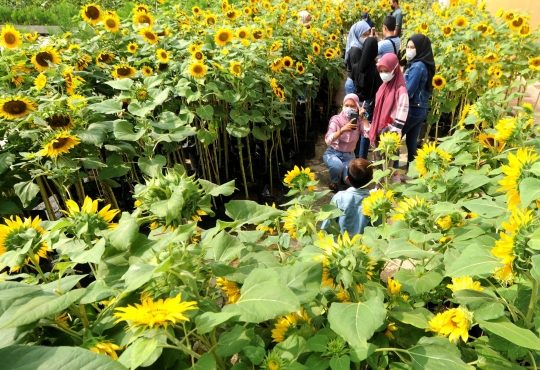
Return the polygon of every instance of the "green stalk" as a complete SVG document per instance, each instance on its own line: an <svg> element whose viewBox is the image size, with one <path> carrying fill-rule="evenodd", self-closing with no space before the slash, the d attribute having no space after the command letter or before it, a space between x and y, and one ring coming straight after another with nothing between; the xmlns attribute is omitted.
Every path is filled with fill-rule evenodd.
<svg viewBox="0 0 540 370"><path fill-rule="evenodd" d="M117 202L116 198L113 192L111 187L103 180L99 180L105 197L110 204L112 209L120 209Z"/></svg>
<svg viewBox="0 0 540 370"><path fill-rule="evenodd" d="M526 317L526 321L528 328L530 328L535 325L532 324L532 320L534 313L535 306L538 288L538 283L530 274L526 273L526 275L531 282L532 284L532 289L531 296L530 300Z"/></svg>
<svg viewBox="0 0 540 370"><path fill-rule="evenodd" d="M42 197L48 216L51 221L55 221L56 219L52 206L46 192L42 178L40 176L36 178L38 186L39 186L40 193Z"/></svg>
<svg viewBox="0 0 540 370"><path fill-rule="evenodd" d="M41 277L44 283L48 282L41 268L35 258L32 252L33 251L31 251L27 253L27 254L34 266L33 267L37 270Z"/></svg>
<svg viewBox="0 0 540 370"><path fill-rule="evenodd" d="M239 158L240 156L241 171L244 184L244 187L246 199L247 200L249 199L249 195L248 191L247 182L244 165L243 160L243 153L241 139L239 138L237 138L238 142Z"/></svg>
<svg viewBox="0 0 540 370"><path fill-rule="evenodd" d="M249 166L251 181L253 183L255 182L254 178L254 174L253 170L251 154L250 148L249 137L249 133L246 137L247 147L248 158L249 162Z"/></svg>

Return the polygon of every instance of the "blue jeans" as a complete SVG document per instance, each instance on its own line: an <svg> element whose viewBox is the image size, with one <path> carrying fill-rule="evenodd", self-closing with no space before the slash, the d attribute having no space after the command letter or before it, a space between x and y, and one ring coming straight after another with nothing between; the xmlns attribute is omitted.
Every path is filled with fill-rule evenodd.
<svg viewBox="0 0 540 370"><path fill-rule="evenodd" d="M406 122L402 131L402 136L406 136L406 143L408 155L408 163L412 162L415 158L417 154L418 137L421 130L422 124L427 116L428 112L428 108L414 107L409 107L408 115ZM399 160L394 163L394 168L398 168L399 164ZM399 149L397 154L399 157Z"/></svg>
<svg viewBox="0 0 540 370"><path fill-rule="evenodd" d="M331 182L335 183L339 183L341 178L346 184L351 185L345 179L347 175L348 165L351 161L355 159L355 155L354 152L343 152L336 150L329 146L323 155L323 160L325 164L329 169L330 177Z"/></svg>
<svg viewBox="0 0 540 370"><path fill-rule="evenodd" d="M344 86L344 90L346 95L352 93L356 93L354 82L351 78L347 77L347 79Z"/></svg>
<svg viewBox="0 0 540 370"><path fill-rule="evenodd" d="M360 136L359 140L356 147L355 152L357 158L362 158L367 160L369 150L370 142L369 138L363 137L365 136ZM371 103L371 99L368 99L363 102L359 102L360 106L364 105L366 108ZM370 114L368 118L368 122L371 123L372 121L372 114Z"/></svg>

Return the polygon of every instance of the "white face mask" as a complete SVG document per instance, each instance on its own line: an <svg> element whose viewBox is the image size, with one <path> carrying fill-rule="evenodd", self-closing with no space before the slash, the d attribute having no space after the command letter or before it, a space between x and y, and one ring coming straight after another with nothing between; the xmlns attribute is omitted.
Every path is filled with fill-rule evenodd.
<svg viewBox="0 0 540 370"><path fill-rule="evenodd" d="M416 50L414 49L406 49L406 56L407 60L412 60L416 55Z"/></svg>
<svg viewBox="0 0 540 370"><path fill-rule="evenodd" d="M391 81L393 77L394 77L393 72L381 72L380 75L381 80L386 83L387 82Z"/></svg>
<svg viewBox="0 0 540 370"><path fill-rule="evenodd" d="M343 111L348 118L350 118L351 114L354 113L358 113L358 109L356 108L347 107L343 107Z"/></svg>
<svg viewBox="0 0 540 370"><path fill-rule="evenodd" d="M361 42L359 43L363 45L365 41L367 38L368 37L362 37L358 40Z"/></svg>

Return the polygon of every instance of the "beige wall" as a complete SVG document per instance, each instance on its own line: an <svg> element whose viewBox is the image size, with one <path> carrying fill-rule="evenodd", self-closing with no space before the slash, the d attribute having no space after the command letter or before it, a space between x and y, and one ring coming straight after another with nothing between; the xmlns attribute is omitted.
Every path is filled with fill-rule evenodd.
<svg viewBox="0 0 540 370"><path fill-rule="evenodd" d="M520 10L529 12L531 17L531 24L532 28L536 28L537 25L540 24L540 2L537 0L518 0L520 1L512 0L485 0L486 5L486 9L495 14L501 7L505 10Z"/></svg>

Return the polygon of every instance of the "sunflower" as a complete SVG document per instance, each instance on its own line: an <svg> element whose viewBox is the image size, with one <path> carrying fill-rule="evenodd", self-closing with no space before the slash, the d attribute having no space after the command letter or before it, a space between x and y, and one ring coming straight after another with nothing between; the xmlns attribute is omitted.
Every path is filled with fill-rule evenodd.
<svg viewBox="0 0 540 370"><path fill-rule="evenodd" d="M72 96L75 92L75 88L77 87L77 78L74 77L72 71L72 67L66 67L66 68L62 73L62 77L64 77L66 89L67 94Z"/></svg>
<svg viewBox="0 0 540 370"><path fill-rule="evenodd" d="M145 11L141 12L136 12L133 17L133 23L137 25L143 24L147 24L149 26L147 27L152 27L154 24L154 20L152 16L149 12L143 12Z"/></svg>
<svg viewBox="0 0 540 370"><path fill-rule="evenodd" d="M488 86L489 88L493 88L495 85L495 80L491 79L488 81Z"/></svg>
<svg viewBox="0 0 540 370"><path fill-rule="evenodd" d="M0 33L0 44L9 49L13 49L17 47L22 44L21 33L14 28L13 26L9 25L5 25Z"/></svg>
<svg viewBox="0 0 540 370"><path fill-rule="evenodd" d="M39 90L41 90L46 86L47 80L46 76L44 74L40 73L36 78L34 81L34 83L35 87Z"/></svg>
<svg viewBox="0 0 540 370"><path fill-rule="evenodd" d="M194 59L201 62L205 59L204 55L202 51L197 51L191 54L193 59Z"/></svg>
<svg viewBox="0 0 540 370"><path fill-rule="evenodd" d="M528 62L529 69L536 71L540 71L540 57L533 57L529 59Z"/></svg>
<svg viewBox="0 0 540 370"><path fill-rule="evenodd" d="M75 66L74 67L76 71L81 71L87 68L92 59L89 55L83 55L75 62Z"/></svg>
<svg viewBox="0 0 540 370"><path fill-rule="evenodd" d="M138 4L134 6L133 11L135 13L139 13L143 12L145 13L149 13L149 11L150 11L148 6L144 4Z"/></svg>
<svg viewBox="0 0 540 370"><path fill-rule="evenodd" d="M286 56L281 59L281 63L283 67L289 69L289 68L293 68L294 63L292 58L288 56Z"/></svg>
<svg viewBox="0 0 540 370"><path fill-rule="evenodd" d="M103 15L100 6L95 4L96 3L92 3L82 7L81 11L81 15L84 20L88 23L92 25L96 25L101 19Z"/></svg>
<svg viewBox="0 0 540 370"><path fill-rule="evenodd" d="M523 25L527 24L526 23L525 19L521 16L516 16L518 17L514 17L508 24L511 30L515 31L519 31Z"/></svg>
<svg viewBox="0 0 540 370"><path fill-rule="evenodd" d="M378 190L371 192L369 196L362 201L362 210L363 214L376 220L381 216L385 218L386 214L392 207L394 200L393 196L394 192L390 190L386 191L382 189L378 189Z"/></svg>
<svg viewBox="0 0 540 370"><path fill-rule="evenodd" d="M327 50L326 48L324 55L326 59L332 59L336 54L335 50L332 48L328 48Z"/></svg>
<svg viewBox="0 0 540 370"><path fill-rule="evenodd" d="M151 67L147 66L143 66L141 69L141 71L143 75L148 77L153 75L153 71Z"/></svg>
<svg viewBox="0 0 540 370"><path fill-rule="evenodd" d="M499 59L498 55L497 54L493 52L490 52L482 59L486 62L490 63L494 63L498 61Z"/></svg>
<svg viewBox="0 0 540 370"><path fill-rule="evenodd" d="M138 47L138 45L134 43L129 43L127 46L127 50L128 52L133 54L137 51Z"/></svg>
<svg viewBox="0 0 540 370"><path fill-rule="evenodd" d="M89 348L89 351L103 355L108 356L116 360L118 360L118 356L116 352L117 351L123 349L117 345L113 343L107 342L98 342L93 346Z"/></svg>
<svg viewBox="0 0 540 370"><path fill-rule="evenodd" d="M446 81L444 77L440 75L435 75L433 78L432 83L433 87L438 90L439 90L443 89L446 84Z"/></svg>
<svg viewBox="0 0 540 370"><path fill-rule="evenodd" d="M515 16L515 13L512 11L507 11L509 12L505 12L503 16L504 21L509 22L513 20Z"/></svg>
<svg viewBox="0 0 540 370"><path fill-rule="evenodd" d="M453 21L454 26L463 28L468 26L468 21L466 17L460 15Z"/></svg>
<svg viewBox="0 0 540 370"><path fill-rule="evenodd" d="M247 28L243 27L238 29L236 35L239 39L243 40L248 38L249 34L249 30Z"/></svg>
<svg viewBox="0 0 540 370"><path fill-rule="evenodd" d="M463 307L459 306L458 308L452 308L438 314L431 320L429 322L430 327L425 331L431 331L443 336L447 336L450 342L458 342L460 336L465 343L468 339L468 332L470 328L473 314Z"/></svg>
<svg viewBox="0 0 540 370"><path fill-rule="evenodd" d="M222 12L224 13L229 9L229 5L228 0L222 0L222 6L221 4Z"/></svg>
<svg viewBox="0 0 540 370"><path fill-rule="evenodd" d="M503 143L509 141L516 132L517 125L517 121L515 117L504 117L498 121L494 128L497 130L495 137L496 140Z"/></svg>
<svg viewBox="0 0 540 370"><path fill-rule="evenodd" d="M197 6L193 6L195 7L191 7L193 8L191 9L194 16L199 16L201 13L201 9Z"/></svg>
<svg viewBox="0 0 540 370"><path fill-rule="evenodd" d="M50 64L59 64L61 60L58 51L51 46L45 46L47 47L42 47L39 51L34 54L31 60L35 67L40 73L46 70L50 67Z"/></svg>
<svg viewBox="0 0 540 370"><path fill-rule="evenodd" d="M273 341L274 342L280 343L292 335L298 335L302 337L310 337L314 330L311 324L311 319L307 314L307 313L302 306L299 312L294 312L285 316L278 318L273 330L271 330Z"/></svg>
<svg viewBox="0 0 540 370"><path fill-rule="evenodd" d="M292 170L288 172L283 180L287 187L302 190L314 191L316 187L311 184L315 181L315 177L313 172L311 172L310 168L300 168L296 165Z"/></svg>
<svg viewBox="0 0 540 370"><path fill-rule="evenodd" d="M212 14L208 14L206 15L205 16L205 20L206 26L210 27L217 23L217 19L216 15Z"/></svg>
<svg viewBox="0 0 540 370"><path fill-rule="evenodd" d="M98 211L98 199L94 200L87 196L86 196L81 208L74 200L66 200L66 206L67 210L62 212L68 217L74 220L76 225L80 222L86 223L97 226L100 229L113 229L117 227L117 223L111 223L114 218L120 211L116 209L111 209L110 203Z"/></svg>
<svg viewBox="0 0 540 370"><path fill-rule="evenodd" d="M436 143L426 143L418 152L416 160L416 170L419 171L421 177L425 177L430 172L436 173L445 170L451 160L451 155L436 146Z"/></svg>
<svg viewBox="0 0 540 370"><path fill-rule="evenodd" d="M45 119L45 120L49 126L50 127L55 130L67 130L71 129L76 126L74 124L73 118L68 115L60 114L55 114L51 116Z"/></svg>
<svg viewBox="0 0 540 370"><path fill-rule="evenodd" d="M151 27L144 27L139 30L139 35L141 35L144 39L146 41L151 44L156 44L159 40L159 39L156 33L154 33Z"/></svg>
<svg viewBox="0 0 540 370"><path fill-rule="evenodd" d="M156 52L157 59L162 63L168 63L169 61L169 53L164 49L161 48L156 51Z"/></svg>
<svg viewBox="0 0 540 370"><path fill-rule="evenodd" d="M281 47L281 43L280 41L276 41L274 42L273 42L269 50L271 51L269 52L275 52Z"/></svg>
<svg viewBox="0 0 540 370"><path fill-rule="evenodd" d="M116 308L114 315L118 319L115 323L122 321L127 321L129 326L132 328L142 327L143 329L163 326L166 329L169 323L175 324L182 321L189 321L189 318L184 315L186 311L198 309L196 302L192 301L188 302L181 302L182 293L179 293L175 298L168 298L164 301L161 299L155 302L150 298L143 299L141 304L135 304L135 306L131 306Z"/></svg>
<svg viewBox="0 0 540 370"><path fill-rule="evenodd" d="M321 48L319 44L315 43L312 44L313 52L315 55L319 55L321 50Z"/></svg>
<svg viewBox="0 0 540 370"><path fill-rule="evenodd" d="M426 22L422 22L420 25L420 29L422 33L428 32L427 31L429 28L429 24Z"/></svg>
<svg viewBox="0 0 540 370"><path fill-rule="evenodd" d="M136 74L137 70L133 67L125 63L121 63L123 64L115 65L111 76L116 79L130 78L134 76Z"/></svg>
<svg viewBox="0 0 540 370"><path fill-rule="evenodd" d="M105 64L110 64L113 60L115 56L115 55L111 53L106 51L101 51L96 58L96 64L102 68L104 68L103 62Z"/></svg>
<svg viewBox="0 0 540 370"><path fill-rule="evenodd" d="M248 16L252 14L252 10L251 7L247 6L248 7L244 7L243 10L244 15L247 15Z"/></svg>
<svg viewBox="0 0 540 370"><path fill-rule="evenodd" d="M451 25L446 25L442 27L442 33L444 37L449 37L452 33L453 29Z"/></svg>
<svg viewBox="0 0 540 370"><path fill-rule="evenodd" d="M77 110L86 106L87 102L85 97L81 95L75 94L68 97L67 102L68 107L72 109L73 110Z"/></svg>
<svg viewBox="0 0 540 370"><path fill-rule="evenodd" d="M197 78L201 78L205 76L207 72L207 66L200 62L196 62L191 64L190 64L188 68L189 72L193 77Z"/></svg>
<svg viewBox="0 0 540 370"><path fill-rule="evenodd" d="M37 106L36 103L32 102L26 98L21 96L15 96L2 99L0 99L0 117L10 120L23 117L27 115L32 111L36 110Z"/></svg>
<svg viewBox="0 0 540 370"><path fill-rule="evenodd" d="M256 28L252 33L252 37L254 41L257 41L263 39L265 34L263 30L259 28Z"/></svg>
<svg viewBox="0 0 540 370"><path fill-rule="evenodd" d="M240 76L242 73L242 66L239 62L235 61L232 61L230 65L230 69L229 69L231 73L237 76Z"/></svg>
<svg viewBox="0 0 540 370"><path fill-rule="evenodd" d="M382 155L389 157L393 156L396 151L401 147L401 135L396 132L390 132L390 131L380 135L379 143L377 148Z"/></svg>
<svg viewBox="0 0 540 370"><path fill-rule="evenodd" d="M7 252L23 248L29 241L29 235L33 235L32 238L37 242L46 232L43 228L38 225L42 222L39 216L32 219L31 217L22 219L18 216L11 216L10 219L4 218L5 224L0 224L0 256ZM44 241L37 243L32 243L34 248L27 252L28 257L25 261L24 256L17 264L10 266L10 271L15 272L19 270L21 265L28 262L39 263L39 258L46 258L50 249ZM29 234L30 229L35 230Z"/></svg>
<svg viewBox="0 0 540 370"><path fill-rule="evenodd" d="M71 135L66 131L62 131L53 136L50 140L43 145L43 149L39 152L43 156L48 156L54 158L62 154L67 154L73 148L80 143L80 139L75 135Z"/></svg>
<svg viewBox="0 0 540 370"><path fill-rule="evenodd" d="M305 73L305 68L302 62L297 62L296 65L296 72L301 75Z"/></svg>
<svg viewBox="0 0 540 370"><path fill-rule="evenodd" d="M148 93L146 89L142 88L141 88L137 90L136 89L135 95L139 101L145 101L148 97Z"/></svg>
<svg viewBox="0 0 540 370"><path fill-rule="evenodd" d="M218 46L226 46L227 42L232 42L233 38L233 31L229 29L219 29L216 33L214 38L215 42Z"/></svg>
<svg viewBox="0 0 540 370"><path fill-rule="evenodd" d="M520 29L518 33L520 37L524 37L522 38L529 36L531 33L531 28L528 24L524 24Z"/></svg>
<svg viewBox="0 0 540 370"><path fill-rule="evenodd" d="M229 9L225 14L226 18L229 20L233 21L237 19L242 13L241 11L237 11L233 9Z"/></svg>
<svg viewBox="0 0 540 370"><path fill-rule="evenodd" d="M274 93L281 103L282 102L285 100L285 94L283 90L281 88L277 87L278 88L273 89Z"/></svg>
<svg viewBox="0 0 540 370"><path fill-rule="evenodd" d="M286 215L281 219L284 223L284 228L286 231L292 238L297 239L303 235L309 235L315 232L315 226L317 222L315 214L311 210L303 208L302 206L296 204L287 210Z"/></svg>
<svg viewBox="0 0 540 370"><path fill-rule="evenodd" d="M32 33L34 34L30 33L26 33L25 32L24 37L27 41L32 42L36 41L38 37L39 36L37 32Z"/></svg>
<svg viewBox="0 0 540 370"><path fill-rule="evenodd" d="M506 197L508 200L508 205L511 210L521 203L519 188L519 186L522 180L528 176L528 171L537 160L538 156L533 148L519 148L516 154L510 153L508 155L508 165L503 165L502 171L506 176L498 182L502 187L498 190L506 192Z"/></svg>
<svg viewBox="0 0 540 370"><path fill-rule="evenodd" d="M483 291L483 287L482 289L480 282L476 281L476 282L469 276L464 276L466 277L458 278L452 278L452 284L448 284L447 287L448 288L454 292L461 290L466 290L464 289L479 291Z"/></svg>
<svg viewBox="0 0 540 370"><path fill-rule="evenodd" d="M230 281L220 277L216 278L216 285L220 288L227 298L227 304L233 304L237 302L241 296L239 287L237 283L233 281Z"/></svg>
<svg viewBox="0 0 540 370"><path fill-rule="evenodd" d="M120 24L120 20L118 16L115 12L107 12L104 16L102 20L104 26L107 31L112 32L114 33L119 31Z"/></svg>

